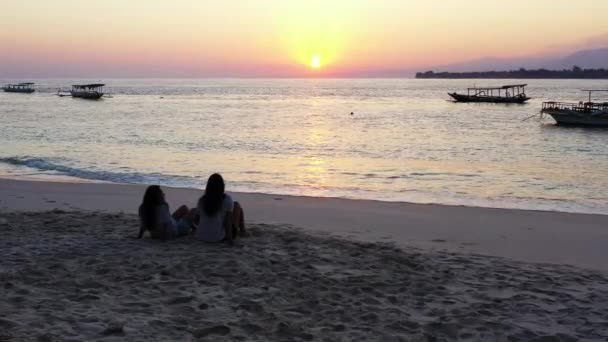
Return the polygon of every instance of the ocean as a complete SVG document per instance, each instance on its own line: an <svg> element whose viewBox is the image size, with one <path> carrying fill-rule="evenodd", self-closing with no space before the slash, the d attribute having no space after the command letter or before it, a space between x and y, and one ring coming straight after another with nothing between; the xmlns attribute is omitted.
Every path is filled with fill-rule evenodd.
<svg viewBox="0 0 608 342"><path fill-rule="evenodd" d="M100 80L44 79L40 80L4 80L0 82L35 81L38 91L33 94L0 93L0 176L15 178L155 184L179 187L204 188L208 175L218 171L226 178L228 191L346 198L593 213L606 213L608 204L608 129L557 127L551 118L522 120L539 113L543 100L580 101L588 96L580 89L608 87L607 81L597 80L422 80L410 79L104 79L111 98L94 101L54 96L58 88L68 89L71 84L96 82ZM450 103L447 92L466 90L469 86L501 85L510 83L530 83L526 93L534 99L523 105L485 104Z"/></svg>

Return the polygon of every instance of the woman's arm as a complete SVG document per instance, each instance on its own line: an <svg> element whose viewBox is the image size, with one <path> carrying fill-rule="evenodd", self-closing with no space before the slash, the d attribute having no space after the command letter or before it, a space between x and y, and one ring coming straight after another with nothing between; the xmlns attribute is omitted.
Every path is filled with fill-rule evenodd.
<svg viewBox="0 0 608 342"><path fill-rule="evenodd" d="M161 207L160 212L160 222L158 223L160 236L162 241L168 240L171 238L170 234L172 226L175 221L171 215L170 210L168 204L166 204Z"/></svg>
<svg viewBox="0 0 608 342"><path fill-rule="evenodd" d="M232 218L232 212L226 212L223 222L224 222L225 236L226 240L232 243L234 239L233 234L232 223L233 225Z"/></svg>

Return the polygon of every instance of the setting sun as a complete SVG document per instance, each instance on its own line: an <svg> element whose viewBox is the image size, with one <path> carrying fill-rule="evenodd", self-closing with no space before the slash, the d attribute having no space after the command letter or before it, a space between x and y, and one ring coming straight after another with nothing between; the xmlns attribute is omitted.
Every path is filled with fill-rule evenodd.
<svg viewBox="0 0 608 342"><path fill-rule="evenodd" d="M311 67L316 69L321 67L321 56L317 54L313 56L312 55L311 66Z"/></svg>

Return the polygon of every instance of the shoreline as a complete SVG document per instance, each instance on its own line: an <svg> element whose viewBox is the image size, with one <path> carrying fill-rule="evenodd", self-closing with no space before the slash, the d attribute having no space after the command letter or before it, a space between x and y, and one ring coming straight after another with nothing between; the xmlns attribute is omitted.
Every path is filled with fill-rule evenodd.
<svg viewBox="0 0 608 342"><path fill-rule="evenodd" d="M360 241L373 242L389 242L401 246L421 248L432 251L443 251L503 257L514 260L537 263L564 264L593 269L608 270L608 266L603 261L608 255L605 248L608 238L608 215L563 213L559 212L408 203L319 197L306 197L252 193L231 193L244 205L247 222L254 223L288 225L319 234L329 234ZM107 183L80 183L14 180L5 178L0 180L0 211L42 211L56 209L72 211L98 211L135 213L146 185ZM201 190L165 187L171 209L183 204L192 206L201 194Z"/></svg>
<svg viewBox="0 0 608 342"><path fill-rule="evenodd" d="M527 208L512 204L506 204L497 200L486 199L487 205L483 205L479 203L467 203L463 204L446 202L447 203L433 202L420 202L396 199L389 199L361 198L345 196L327 196L301 195L276 192L267 192L247 191L239 190L232 193L245 194L286 197L321 198L360 201L366 201L384 203L413 204L411 205L432 205L454 207L461 207L491 209L514 210L544 212L608 216L608 213L598 212L592 209L581 207L577 209L565 210L565 208L539 208L547 205L537 203L535 208ZM28 175L12 175L0 174L0 180L5 180L24 181L54 183L99 184L110 184L127 185L146 186L150 184L136 183L126 183L113 181L92 179L66 175L36 175L32 176ZM202 191L202 188L198 188L160 185L166 188L183 189L197 191ZM503 206L492 206L497 203L503 203Z"/></svg>

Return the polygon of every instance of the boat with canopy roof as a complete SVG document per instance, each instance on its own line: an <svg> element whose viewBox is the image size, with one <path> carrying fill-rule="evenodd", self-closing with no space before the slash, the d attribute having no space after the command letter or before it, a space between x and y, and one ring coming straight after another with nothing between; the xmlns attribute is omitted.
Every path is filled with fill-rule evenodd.
<svg viewBox="0 0 608 342"><path fill-rule="evenodd" d="M93 84L86 84L72 85L72 88L69 94L73 97L87 99L99 99L104 96L104 88L105 84L97 83Z"/></svg>
<svg viewBox="0 0 608 342"><path fill-rule="evenodd" d="M31 93L35 92L34 85L34 83L30 82L24 82L26 83L8 84L2 87L2 88L5 92L22 93Z"/></svg>
<svg viewBox="0 0 608 342"><path fill-rule="evenodd" d="M478 102L501 103L524 103L530 99L525 92L525 88L528 84L517 84L515 85L506 85L499 87L490 87L478 88L480 87L467 88L467 94L447 93L457 102Z"/></svg>
<svg viewBox="0 0 608 342"><path fill-rule="evenodd" d="M570 125L585 126L608 127L608 102L592 102L592 93L597 92L608 92L608 90L597 90L582 90L588 92L588 101L585 102L581 101L577 103L559 102L552 101L543 103L541 112L541 116L544 114L548 114L555 120L558 125Z"/></svg>

